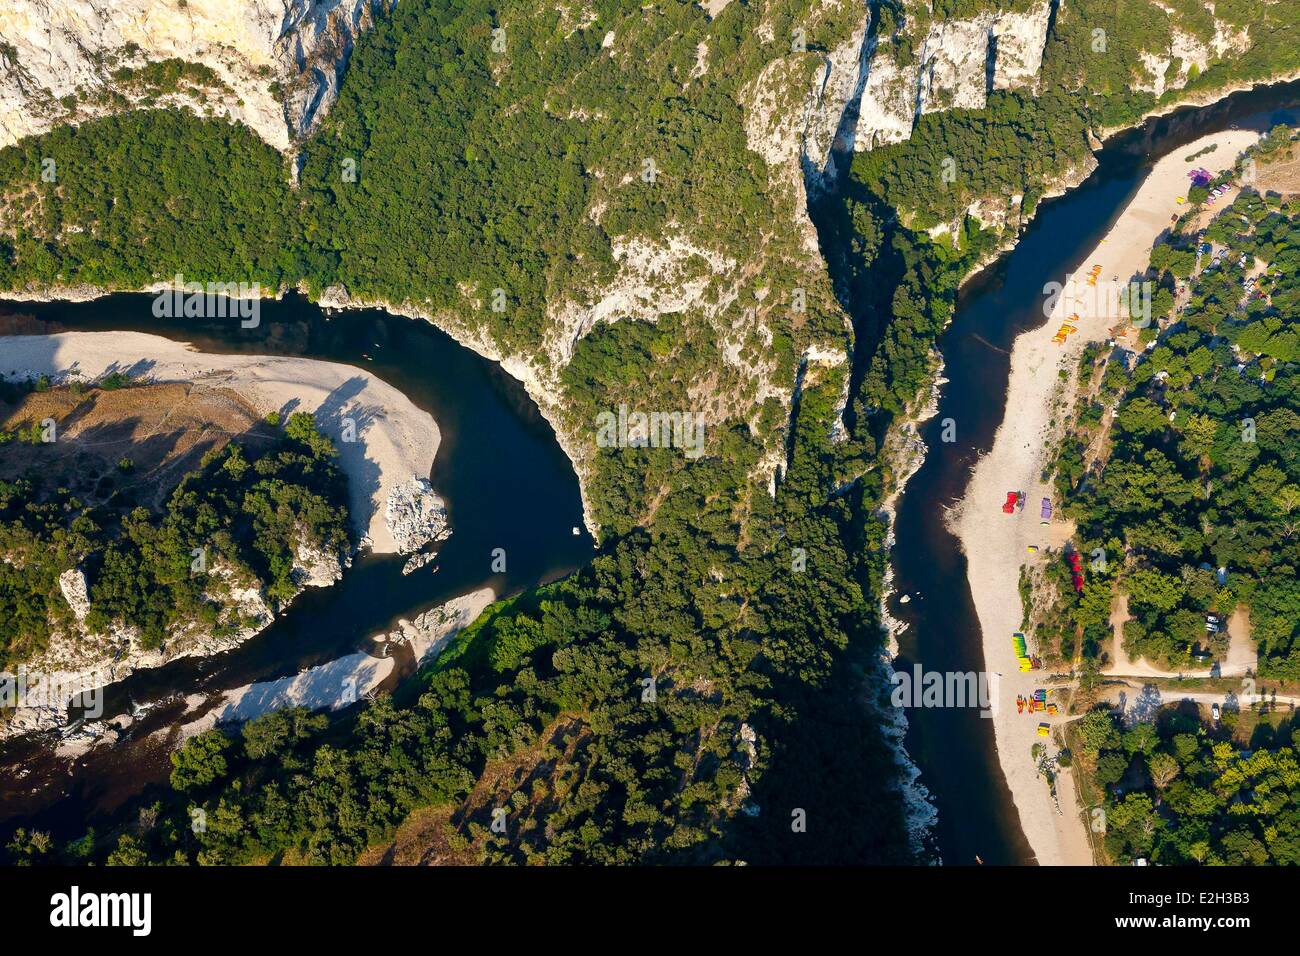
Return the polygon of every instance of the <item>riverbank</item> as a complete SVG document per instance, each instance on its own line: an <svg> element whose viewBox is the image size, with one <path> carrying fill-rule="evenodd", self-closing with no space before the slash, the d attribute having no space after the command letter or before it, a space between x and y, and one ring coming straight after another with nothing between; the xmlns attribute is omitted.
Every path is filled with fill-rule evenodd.
<svg viewBox="0 0 1300 956"><path fill-rule="evenodd" d="M263 413L311 412L321 430L333 440L339 452L339 465L348 477L349 505L356 533L375 554L390 554L403 550L400 529L396 536L384 514L390 496L416 478L428 478L441 439L436 422L400 391L365 371L346 365L308 359L265 356L208 354L163 337L134 332L73 332L44 336L4 337L0 375L13 379L44 375L61 382L74 369L85 382L115 370L149 382L184 382L231 389Z"/></svg>
<svg viewBox="0 0 1300 956"><path fill-rule="evenodd" d="M967 574L982 634L985 670L999 676L993 722L998 758L1015 803L1024 832L1040 864L1087 864L1091 859L1087 835L1069 773L1058 776L1058 798L1055 802L1030 753L1040 719L1016 712L1014 700L1044 684L1041 672L1020 673L1011 642L1011 634L1020 629L1019 570L1032 546L1049 544L1049 534L1067 532L1063 527L1045 528L1039 524L1038 501L1053 494L1050 486L1040 480L1053 439L1069 419L1071 388L1062 389L1062 370L1071 376L1086 343L1106 340L1120 320L1117 285L1146 270L1153 241L1184 208L1175 201L1188 192L1188 169L1202 166L1216 173L1232 164L1239 153L1258 138L1257 132L1233 129L1201 138L1159 161L1099 244L1076 269L1080 276L1057 296L1044 300L1051 307L1047 323L1019 336L1013 345L1004 420L998 429L991 450L977 463L964 496L950 519L967 559ZM1000 507L1008 491L1023 491L1029 499L1024 510L1007 516ZM1059 327L1074 315L1076 331L1061 345L1052 340ZM1088 286L1082 274L1100 265L1098 285ZM1211 145L1218 147L1191 164L1185 158Z"/></svg>
<svg viewBox="0 0 1300 956"><path fill-rule="evenodd" d="M413 620L400 619L392 632L374 637L375 653L357 652L279 680L254 683L223 692L212 699L198 694L190 702L192 712L202 709L202 715L184 723L173 738L171 729L158 731L175 745L194 735L222 724L240 724L269 712L290 707L335 711L376 694L399 669L399 655L405 650L416 667L433 660L446 645L496 599L492 588L480 588L422 613Z"/></svg>
<svg viewBox="0 0 1300 956"><path fill-rule="evenodd" d="M568 459L578 479L583 525L593 539L599 540L599 527L589 495L590 466L588 449L581 448L563 421L560 387L555 374L536 362L504 352L484 333L451 320L447 315L423 310L406 303L396 303L382 299L364 300L353 296L341 287L332 286L323 290L318 299L319 306L326 311L378 309L435 326L459 344L499 367L520 383L554 433L555 440Z"/></svg>
<svg viewBox="0 0 1300 956"><path fill-rule="evenodd" d="M272 711L291 708L333 712L345 708L390 688L393 682L434 659L459 632L473 622L497 597L493 589L484 587L452 599L412 618L401 618L392 631L372 637L373 648L349 654L281 679L255 682L220 692L196 692L185 695L179 721L144 734L135 734L136 715L124 714L107 721L88 723L60 743L54 754L59 760L78 760L95 748L115 746L178 749L187 739L220 726L239 725Z"/></svg>

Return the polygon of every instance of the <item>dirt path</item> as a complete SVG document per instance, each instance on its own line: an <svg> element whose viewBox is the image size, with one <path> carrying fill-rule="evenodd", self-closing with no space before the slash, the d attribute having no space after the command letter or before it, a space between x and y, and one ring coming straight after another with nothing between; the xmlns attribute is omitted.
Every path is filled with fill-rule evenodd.
<svg viewBox="0 0 1300 956"><path fill-rule="evenodd" d="M1123 627L1130 617L1128 610L1128 596L1120 592L1113 602L1109 620L1114 635L1110 665L1100 671L1105 676L1125 676L1182 679L1193 677L1205 678L1242 676L1255 671L1258 660L1257 653L1252 641L1248 610L1244 605L1237 608L1228 622L1229 646L1226 657L1218 668L1172 671L1159 668L1142 658L1131 659L1123 647Z"/></svg>
<svg viewBox="0 0 1300 956"><path fill-rule="evenodd" d="M1175 200L1187 194L1188 169L1203 165L1215 171L1227 168L1259 135L1250 131L1225 131L1205 137L1158 162L1104 240L1077 267L1078 275L1052 299L1045 296L1046 324L1019 336L1014 344L1005 406L1010 412L1000 426L991 449L977 464L963 500L955 513L954 528L968 559L968 578L983 635L985 666L1001 675L1000 692L1008 695L1031 694L1042 674L1019 672L1010 637L1020 627L1019 572L1029 545L1041 545L1048 530L1039 524L1040 498L1056 498L1053 489L1039 480L1059 424L1069 419L1071 408L1054 407L1063 371L1076 367L1086 343L1106 340L1123 320L1118 307L1120 286L1145 270L1155 238L1183 208ZM1027 838L1041 864L1091 863L1091 853L1084 825L1073 807L1059 814L1029 752L1036 741L1036 722L1017 720L1014 707L1003 706L993 718L999 759ZM1025 491L1029 500L1023 512L1005 515L1000 507L1007 491ZM1183 157L1213 143L1219 148L1191 165ZM1076 329L1061 342L1053 341L1064 324Z"/></svg>
<svg viewBox="0 0 1300 956"><path fill-rule="evenodd" d="M1254 703L1274 704L1292 709L1300 704L1300 697L1278 694L1246 695L1220 691L1198 691L1162 688L1130 682L1108 688L1101 699L1121 708L1126 718L1135 722L1152 719L1160 708L1182 701L1191 701L1207 708L1217 703L1224 709L1248 710Z"/></svg>
<svg viewBox="0 0 1300 956"><path fill-rule="evenodd" d="M1229 646L1224 667L1222 672L1224 676L1236 676L1256 671L1258 661L1258 653L1252 637L1249 608L1244 605L1239 605L1229 619L1227 627L1229 636Z"/></svg>

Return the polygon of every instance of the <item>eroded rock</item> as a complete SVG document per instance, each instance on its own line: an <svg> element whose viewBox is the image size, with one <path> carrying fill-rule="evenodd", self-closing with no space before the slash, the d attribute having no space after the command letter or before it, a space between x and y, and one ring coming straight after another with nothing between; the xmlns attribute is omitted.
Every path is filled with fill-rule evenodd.
<svg viewBox="0 0 1300 956"><path fill-rule="evenodd" d="M401 554L413 554L429 544L446 538L450 533L445 503L432 489L427 479L413 476L408 482L398 484L390 494L386 503L385 516L388 528Z"/></svg>
<svg viewBox="0 0 1300 956"><path fill-rule="evenodd" d="M314 129L333 103L355 38L396 0L6 0L0 7L0 147L63 123L97 117L123 108L152 98L157 106L186 106L201 114L211 113L243 122L281 151ZM179 80L171 79L161 88L144 69L167 59L187 63Z"/></svg>

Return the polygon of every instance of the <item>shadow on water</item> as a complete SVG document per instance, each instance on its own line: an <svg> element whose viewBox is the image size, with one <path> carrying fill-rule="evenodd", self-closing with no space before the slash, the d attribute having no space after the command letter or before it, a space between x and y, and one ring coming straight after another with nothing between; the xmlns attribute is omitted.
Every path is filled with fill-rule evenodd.
<svg viewBox="0 0 1300 956"><path fill-rule="evenodd" d="M1176 112L1111 140L1098 156L1100 166L1081 186L1060 198L1045 202L1013 251L967 284L960 297L954 321L940 342L947 378L937 415L920 429L930 450L926 462L910 482L898 510L893 560L897 593L913 598L907 605L893 601L892 612L909 627L899 640L898 670L909 670L918 661L929 671L979 671L984 668L981 635L966 577L966 560L945 524L945 510L962 499L974 462L989 449L1004 413L1011 346L1016 336L1047 321L1042 311L1044 285L1075 270L1110 228L1158 158L1206 134L1234 126L1265 130L1280 122L1294 122L1300 83L1236 95L1213 106ZM938 806L937 844L946 864L973 864L977 855L988 864L1032 863L1034 859L997 761L992 724L974 709L910 708L906 744ZM939 437L946 417L955 421L957 442L944 444Z"/></svg>
<svg viewBox="0 0 1300 956"><path fill-rule="evenodd" d="M235 650L209 658L181 659L157 669L138 672L108 689L106 716L181 693L219 690L289 675L359 649L372 649L371 636L454 596L489 584L501 595L558 578L584 564L593 554L593 542L583 527L577 479L551 430L519 383L490 362L464 348L430 324L371 309L328 314L298 296L262 303L260 327L246 331L236 320L158 320L151 315L152 296L123 294L85 303L0 303L0 335L119 330L146 332L188 342L206 352L294 356L351 364L387 381L434 417L442 437L429 480L447 502L452 532L432 564L403 577L404 557L363 555L334 587L303 592L268 630ZM72 773L42 774L41 749L15 743L0 758L0 821L20 814L26 822L78 825L125 792L166 776L167 761L157 753L98 761L97 771L113 776L117 783L94 780L85 761ZM354 397L359 378L341 387L328 400L323 414L359 414ZM175 719L174 707L162 706L140 721L135 736ZM506 572L494 573L491 556L498 547L506 552ZM19 784L12 772L21 766L29 775Z"/></svg>

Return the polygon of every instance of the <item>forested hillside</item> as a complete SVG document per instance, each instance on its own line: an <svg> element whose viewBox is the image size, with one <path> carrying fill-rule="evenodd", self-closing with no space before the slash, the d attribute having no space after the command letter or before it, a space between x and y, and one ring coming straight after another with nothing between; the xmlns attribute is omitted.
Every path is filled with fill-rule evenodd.
<svg viewBox="0 0 1300 956"><path fill-rule="evenodd" d="M100 471L89 454L77 460L40 456L42 425L34 420L0 433L0 493L0 670L11 671L49 648L52 638L61 635L74 646L88 635L132 634L141 649L148 651L197 631L217 640L250 625L236 592L251 586L276 605L286 603L302 589L294 571L305 548L342 562L350 551L343 477L336 466L334 446L318 432L309 414L292 415L283 428L269 426L247 444L229 443L209 453L168 492L160 509L150 509L130 457ZM70 608L59 578L70 571L82 577L87 606ZM202 567L196 572L196 555L202 555Z"/></svg>
<svg viewBox="0 0 1300 956"><path fill-rule="evenodd" d="M1047 47L1043 78L1070 77L1061 94L1000 90L984 108L923 115L910 141L858 154L848 176L806 205L804 145L828 52L846 51L851 74L866 35L911 55L930 21L1025 3L873 4L869 27L861 7L798 0L726 5L592 3L580 9L406 1L359 42L336 107L298 157L288 161L241 129L179 115L137 112L32 139L0 152L0 286L139 286L171 279L255 280L399 306L429 317L523 376L577 463L602 540L599 556L570 578L496 605L411 688L332 723L285 713L190 741L147 829L124 814L120 827L50 849L50 855L141 862L349 861L388 840L413 810L434 810L447 857L469 862L894 862L915 859L895 752L886 744L878 605L888 531L877 511L894 480L878 449L933 374L935 338L951 316L959 281L1000 239L963 211L986 194L1024 194L1023 212L1070 167L1087 162L1088 131L1132 120L1157 100L1129 97L1133 34L1107 3L1069 5ZM597 449L590 427L596 412L620 404L706 414L706 454L691 460L678 449ZM1254 72L1284 69L1293 45L1262 46ZM1116 39L1111 52L1086 53L1095 16ZM958 159L952 191L936 186L936 155ZM190 805L207 809L206 831L188 827ZM1279 4L1258 21L1272 30L1288 12ZM40 178L47 157L57 157L55 181ZM948 233L921 231L958 218Z"/></svg>

